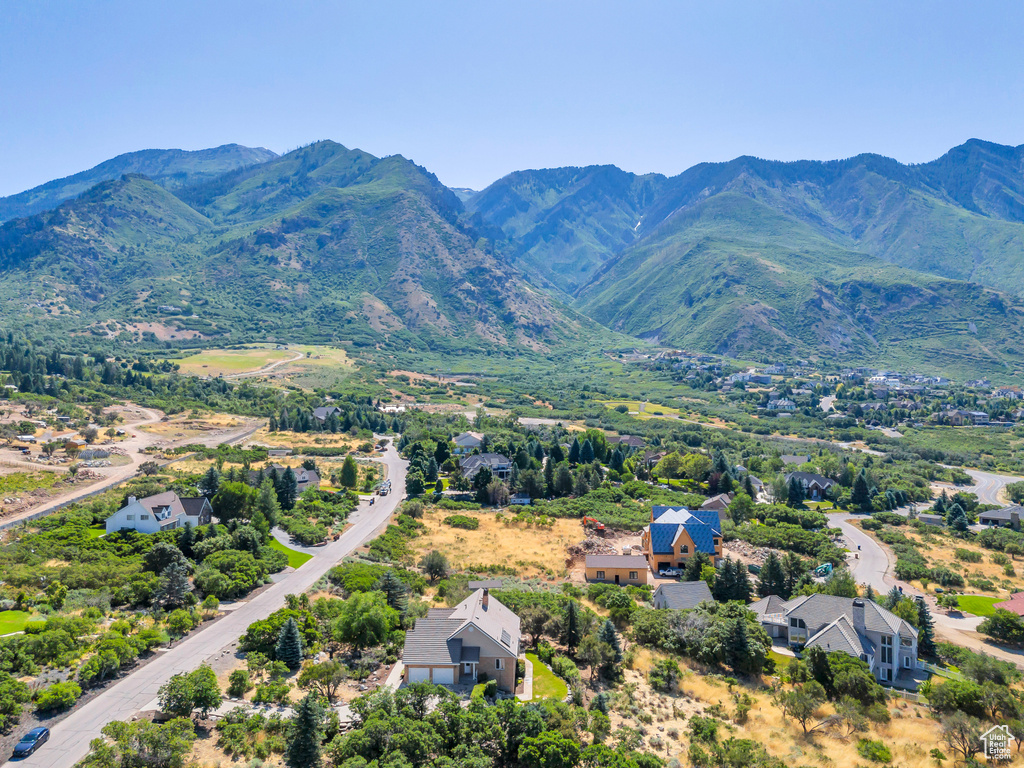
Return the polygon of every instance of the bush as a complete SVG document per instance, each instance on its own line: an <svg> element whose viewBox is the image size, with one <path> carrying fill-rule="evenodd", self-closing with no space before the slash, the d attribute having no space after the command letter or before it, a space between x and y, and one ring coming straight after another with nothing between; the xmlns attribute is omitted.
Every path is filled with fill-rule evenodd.
<svg viewBox="0 0 1024 768"><path fill-rule="evenodd" d="M892 754L888 747L880 741L862 738L858 740L857 747L858 754L865 758L874 762L885 763L890 763L892 760Z"/></svg>
<svg viewBox="0 0 1024 768"><path fill-rule="evenodd" d="M1002 642L1017 644L1024 642L1024 618L1013 612L1000 608L996 608L994 613L979 625L978 631Z"/></svg>
<svg viewBox="0 0 1024 768"><path fill-rule="evenodd" d="M496 698L498 691L498 685L496 679L489 679L484 686L484 693L485 697L493 699Z"/></svg>
<svg viewBox="0 0 1024 768"><path fill-rule="evenodd" d="M53 712L67 709L73 706L82 693L81 687L76 683L68 681L53 684L40 692L36 698L35 707L38 712Z"/></svg>
<svg viewBox="0 0 1024 768"><path fill-rule="evenodd" d="M680 669L677 663L671 659L664 659L653 664L649 673L649 681L652 688L657 691L664 692L668 692L673 690L680 677Z"/></svg>
<svg viewBox="0 0 1024 768"><path fill-rule="evenodd" d="M479 519L463 515L452 515L444 518L443 523L449 526L468 530L477 530L479 527Z"/></svg>
<svg viewBox="0 0 1024 768"><path fill-rule="evenodd" d="M982 553L962 548L956 548L954 554L956 559L964 562L975 563L980 563L982 560Z"/></svg>
<svg viewBox="0 0 1024 768"><path fill-rule="evenodd" d="M253 685L250 679L248 671L244 669L236 669L230 673L227 692L230 697L236 698L240 698L248 691L252 689Z"/></svg>
<svg viewBox="0 0 1024 768"><path fill-rule="evenodd" d="M557 655L552 658L550 665L553 673L557 676L568 682L580 679L580 673L578 668L572 660L565 656L561 655Z"/></svg>

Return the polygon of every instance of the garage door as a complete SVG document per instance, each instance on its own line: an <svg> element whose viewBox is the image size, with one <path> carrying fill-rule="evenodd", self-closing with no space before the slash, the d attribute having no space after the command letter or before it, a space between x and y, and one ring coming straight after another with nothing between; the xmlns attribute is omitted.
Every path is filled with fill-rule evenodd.
<svg viewBox="0 0 1024 768"><path fill-rule="evenodd" d="M409 667L409 683L429 681L429 677L430 669L421 667Z"/></svg>
<svg viewBox="0 0 1024 768"><path fill-rule="evenodd" d="M433 670L433 683L438 684L454 684L454 668L450 667L435 667Z"/></svg>

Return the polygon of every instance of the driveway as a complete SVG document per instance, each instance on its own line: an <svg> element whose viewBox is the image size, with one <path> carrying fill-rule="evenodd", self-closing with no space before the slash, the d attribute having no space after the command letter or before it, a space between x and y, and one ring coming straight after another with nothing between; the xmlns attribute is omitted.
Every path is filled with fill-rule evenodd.
<svg viewBox="0 0 1024 768"><path fill-rule="evenodd" d="M372 507L364 500L351 515L351 526L338 540L322 547L308 549L312 559L210 626L191 635L171 650L162 653L161 658L145 666L114 684L65 719L52 726L49 743L21 763L29 768L71 768L88 753L90 740L99 736L103 726L113 720L126 720L155 699L161 686L174 674L193 670L203 662L226 652L234 653L236 641L252 622L264 618L285 605L285 595L303 592L315 584L339 561L376 535L399 505L401 496L397 493L379 499ZM396 488L403 488L407 465L390 443L383 458Z"/></svg>

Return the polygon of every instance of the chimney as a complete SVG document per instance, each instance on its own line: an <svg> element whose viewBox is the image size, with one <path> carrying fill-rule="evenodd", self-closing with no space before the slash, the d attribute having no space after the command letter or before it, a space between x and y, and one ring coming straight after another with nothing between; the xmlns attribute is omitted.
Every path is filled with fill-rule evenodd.
<svg viewBox="0 0 1024 768"><path fill-rule="evenodd" d="M858 597L853 599L853 624L856 629L863 629L865 625L865 604L863 599Z"/></svg>
<svg viewBox="0 0 1024 768"><path fill-rule="evenodd" d="M1010 520L1011 528L1016 531L1020 531L1020 518L1019 507L1013 509L1010 513Z"/></svg>
<svg viewBox="0 0 1024 768"><path fill-rule="evenodd" d="M482 609L486 611L488 609L489 597L489 588L483 588L483 592L481 600L481 605Z"/></svg>
<svg viewBox="0 0 1024 768"><path fill-rule="evenodd" d="M137 499L137 498L133 495L128 497L128 504L136 503Z"/></svg>

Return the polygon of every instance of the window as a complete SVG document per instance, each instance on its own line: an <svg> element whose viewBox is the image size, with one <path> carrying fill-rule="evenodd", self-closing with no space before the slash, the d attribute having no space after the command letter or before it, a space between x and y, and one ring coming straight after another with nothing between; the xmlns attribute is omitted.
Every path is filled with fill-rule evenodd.
<svg viewBox="0 0 1024 768"><path fill-rule="evenodd" d="M126 520L134 520L135 518L136 517L132 514L128 515L126 515Z"/></svg>
<svg viewBox="0 0 1024 768"><path fill-rule="evenodd" d="M501 671L499 670L504 670L505 666L504 665L504 659L497 658L499 659L495 659L495 669Z"/></svg>
<svg viewBox="0 0 1024 768"><path fill-rule="evenodd" d="M912 642L911 638L901 637L901 647L908 648L912 647Z"/></svg>
<svg viewBox="0 0 1024 768"><path fill-rule="evenodd" d="M881 651L881 663L887 665L891 665L893 661L893 640L892 636L882 636Z"/></svg>
<svg viewBox="0 0 1024 768"><path fill-rule="evenodd" d="M683 554L688 554L689 550L688 545L682 544L680 546L680 553Z"/></svg>
<svg viewBox="0 0 1024 768"><path fill-rule="evenodd" d="M600 580L604 580L605 578L605 571L600 570L596 572L596 579Z"/></svg>
<svg viewBox="0 0 1024 768"><path fill-rule="evenodd" d="M627 577L631 580L638 580L638 572L636 571L630 571L629 573L629 577Z"/></svg>
<svg viewBox="0 0 1024 768"><path fill-rule="evenodd" d="M714 538L713 541L714 545L717 546L720 544L720 539L716 538Z"/></svg>
<svg viewBox="0 0 1024 768"><path fill-rule="evenodd" d="M149 515L143 514L144 515L140 515L140 520L147 520L149 519Z"/></svg>
<svg viewBox="0 0 1024 768"><path fill-rule="evenodd" d="M910 663L910 657L905 655L904 660L904 667L906 668L910 668L911 664Z"/></svg>

